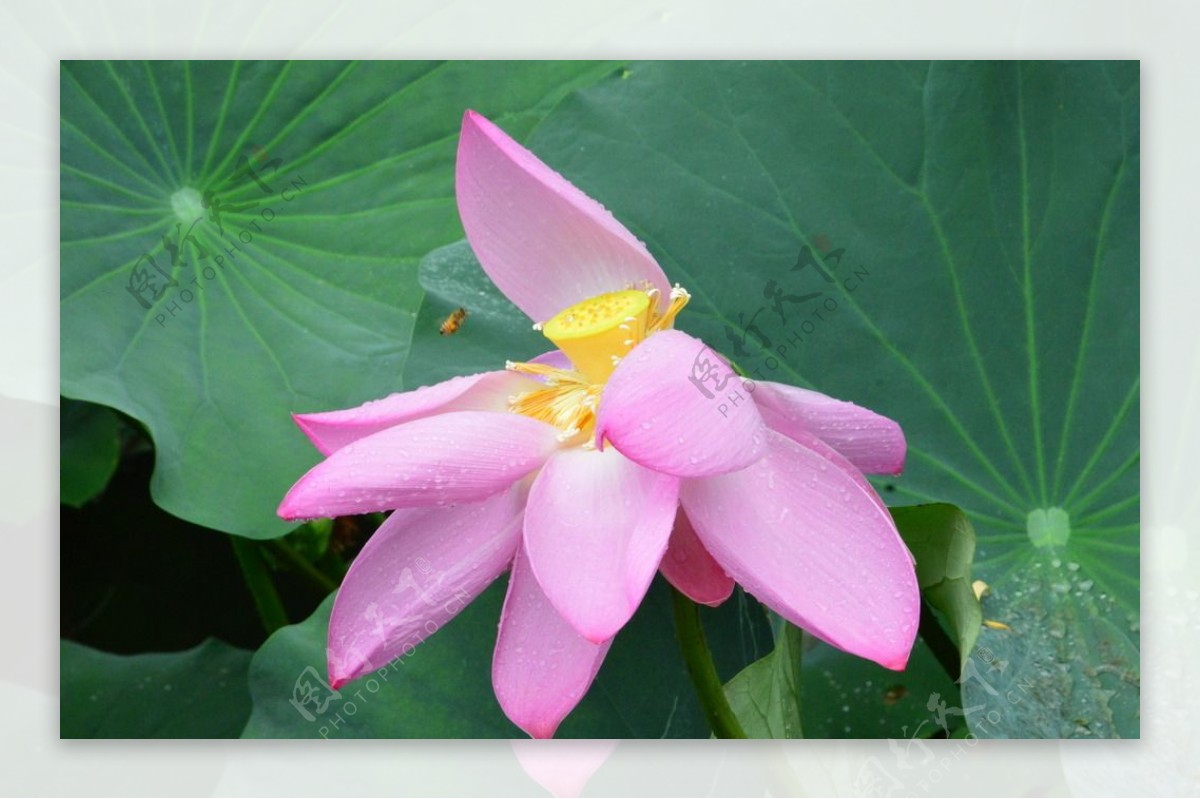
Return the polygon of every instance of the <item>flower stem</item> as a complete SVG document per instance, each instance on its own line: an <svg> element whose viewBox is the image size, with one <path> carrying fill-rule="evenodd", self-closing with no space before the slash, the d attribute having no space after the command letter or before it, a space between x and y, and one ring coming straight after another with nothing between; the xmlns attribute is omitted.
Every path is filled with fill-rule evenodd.
<svg viewBox="0 0 1200 799"><path fill-rule="evenodd" d="M697 605L672 587L674 618L677 634L685 663L710 728L717 738L743 738L747 737L728 702L704 635Z"/></svg>
<svg viewBox="0 0 1200 799"><path fill-rule="evenodd" d="M290 623L278 593L272 581L268 568L256 543L236 536L230 536L234 552L262 623L268 635Z"/></svg>
<svg viewBox="0 0 1200 799"><path fill-rule="evenodd" d="M333 579L322 572L313 564L301 555L297 551L280 539L273 539L267 543L275 553L284 560L319 592L324 596L336 590L338 586Z"/></svg>

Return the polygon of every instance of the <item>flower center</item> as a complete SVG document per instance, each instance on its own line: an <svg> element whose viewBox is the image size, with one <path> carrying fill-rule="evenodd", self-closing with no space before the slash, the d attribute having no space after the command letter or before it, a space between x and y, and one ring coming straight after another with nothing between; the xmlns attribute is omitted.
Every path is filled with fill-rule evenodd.
<svg viewBox="0 0 1200 799"><path fill-rule="evenodd" d="M603 294L580 302L562 311L543 325L542 333L569 357L576 369L594 383L604 383L611 374L620 358L645 337L650 315L651 297L644 291L626 290Z"/></svg>
<svg viewBox="0 0 1200 799"><path fill-rule="evenodd" d="M590 445L599 402L605 383L622 358L638 344L654 333L671 327L675 317L691 298L687 291L677 286L671 291L669 307L662 314L657 311L657 289L630 289L602 294L572 305L543 324L535 326L570 359L573 369L562 369L534 363L506 363L507 369L544 378L546 387L509 397L510 410L552 424L560 430L559 440L577 439L585 447Z"/></svg>

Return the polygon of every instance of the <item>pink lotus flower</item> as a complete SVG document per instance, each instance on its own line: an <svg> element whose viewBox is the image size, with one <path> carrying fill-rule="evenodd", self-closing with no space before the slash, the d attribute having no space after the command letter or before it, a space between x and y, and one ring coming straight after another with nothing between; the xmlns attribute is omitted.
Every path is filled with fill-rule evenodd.
<svg viewBox="0 0 1200 799"><path fill-rule="evenodd" d="M672 287L647 249L604 209L481 116L466 112L457 157L456 198L468 239L488 276L558 348L532 361L401 393L351 409L294 417L326 459L297 481L278 508L280 517L298 519L394 510L351 566L332 609L327 650L330 681L337 686L384 666L437 630L508 568L511 574L494 655L492 679L499 703L512 721L534 737L550 737L591 686L614 636L636 611L657 570L693 601L715 606L730 596L735 581L781 616L831 644L894 669L904 668L916 635L919 598L913 563L883 503L861 473L900 473L906 450L899 425L863 408L802 389L770 382L744 383L699 340L671 328L689 294Z"/></svg>

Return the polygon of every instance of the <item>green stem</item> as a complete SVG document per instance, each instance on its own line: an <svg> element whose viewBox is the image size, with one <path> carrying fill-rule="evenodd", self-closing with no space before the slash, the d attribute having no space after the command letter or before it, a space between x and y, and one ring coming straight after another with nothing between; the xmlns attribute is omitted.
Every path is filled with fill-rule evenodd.
<svg viewBox="0 0 1200 799"><path fill-rule="evenodd" d="M255 543L236 536L231 536L232 545L246 584L251 594L261 621L268 635L290 623L280 598L272 581L269 571L260 551Z"/></svg>
<svg viewBox="0 0 1200 799"><path fill-rule="evenodd" d="M957 681L961 677L962 663L962 656L953 640L947 635L926 601L922 597L919 624L919 633L941 666L953 681Z"/></svg>
<svg viewBox="0 0 1200 799"><path fill-rule="evenodd" d="M326 595L336 590L338 586L336 582L326 575L289 545L277 538L268 542L271 548L297 572L323 594Z"/></svg>
<svg viewBox="0 0 1200 799"><path fill-rule="evenodd" d="M728 702L704 635L697 605L676 590L672 589L675 626L684 660L709 726L717 738L743 738L747 737Z"/></svg>

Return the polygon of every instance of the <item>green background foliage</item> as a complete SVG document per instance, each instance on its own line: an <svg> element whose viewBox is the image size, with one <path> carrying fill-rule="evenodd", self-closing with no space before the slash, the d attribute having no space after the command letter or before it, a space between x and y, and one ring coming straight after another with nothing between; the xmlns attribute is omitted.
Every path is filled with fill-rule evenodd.
<svg viewBox="0 0 1200 799"><path fill-rule="evenodd" d="M1138 735L1139 77L1137 63L510 63L64 63L62 67L62 385L65 396L118 410L146 428L154 449L153 500L172 514L216 531L261 540L289 532L273 511L289 484L318 459L287 414L345 406L545 350L529 323L485 281L462 237L453 202L453 155L461 112L470 106L491 117L627 224L694 299L678 323L736 360L753 377L805 386L876 409L902 423L910 445L904 477L876 482L888 504L947 502L962 508L977 535L973 574L990 585L981 614L1012 629L985 629L969 651L961 698L924 649L886 687L882 711L836 714L802 705L806 734L910 736L931 694L971 711L965 719L981 737ZM393 721L364 721L364 735L511 734L486 687L497 587L421 649L429 670L411 684L388 686ZM256 703L247 735L303 735L287 701L301 662L319 666L326 604L306 621L278 631L256 655L250 678ZM594 696L563 726L563 734L703 734L687 684L672 666L654 674L682 698L668 729L663 691ZM625 667L650 679L649 654L673 647L653 600L619 642L598 684L610 686ZM714 639L739 642L722 657L726 680L768 652L770 635L749 645L746 629L763 625L758 606L750 600L712 622ZM820 645L803 656L801 697L829 671L850 706L889 675L858 675L842 654ZM145 310L128 290L131 267L147 252L179 283ZM64 409L64 471L103 474L68 452L109 455L75 435L113 439L108 420L68 426ZM471 695L478 721L432 717L418 730L433 690ZM436 325L460 304L471 312L458 336L440 337ZM167 245L200 218L174 266ZM469 670L435 669L440 657L474 665ZM89 494L64 478L64 500ZM223 202L220 228L202 203ZM81 708L63 698L64 723Z"/></svg>
<svg viewBox="0 0 1200 799"><path fill-rule="evenodd" d="M250 698L246 683L251 653L213 639L182 653L123 656L104 653L65 640L61 645L61 705L64 709L60 731L62 738L226 738L236 736L250 714Z"/></svg>

